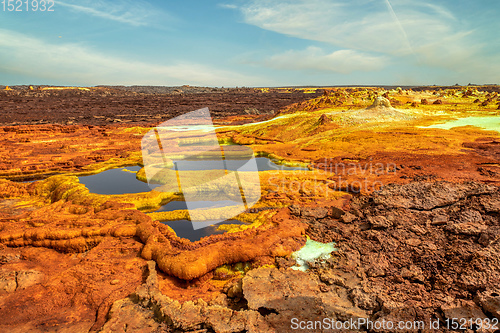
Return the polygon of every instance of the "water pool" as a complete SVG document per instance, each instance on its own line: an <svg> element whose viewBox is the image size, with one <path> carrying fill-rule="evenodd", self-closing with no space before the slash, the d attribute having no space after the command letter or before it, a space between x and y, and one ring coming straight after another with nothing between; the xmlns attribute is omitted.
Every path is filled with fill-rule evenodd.
<svg viewBox="0 0 500 333"><path fill-rule="evenodd" d="M496 131L500 133L500 116L486 116L484 117L469 117L453 120L440 124L436 124L421 128L432 128L449 129L457 127L466 126L470 125L482 128L487 130L491 130Z"/></svg>
<svg viewBox="0 0 500 333"><path fill-rule="evenodd" d="M228 224L235 224L242 225L246 223L237 220L231 219L233 220L227 220L223 222L203 228L195 230L193 228L191 221L187 220L163 221L159 221L162 223L171 227L176 233L178 237L184 238L188 239L193 242L199 240L203 237L216 234L222 234L227 231L221 230L216 230L219 225Z"/></svg>
<svg viewBox="0 0 500 333"><path fill-rule="evenodd" d="M115 195L129 193L134 193L149 192L151 189L147 183L141 181L136 178L136 172L140 170L141 166L130 166L132 167L118 168L109 170L93 175L79 177L79 181L87 187L91 193L110 195ZM258 157L254 159L256 160L258 171L279 170L289 171L294 170L308 170L307 168L301 167L292 167L281 165L275 163L267 157ZM210 160L197 161L184 160L180 161L182 170L207 170L219 168L221 162ZM232 160L227 160L226 165L228 170L235 170L240 167L242 161ZM249 168L244 166L239 170L244 171L253 171ZM160 186L151 184L152 188Z"/></svg>
<svg viewBox="0 0 500 333"><path fill-rule="evenodd" d="M136 179L136 172L140 170L141 166L131 166L133 167L118 168L104 171L94 175L79 177L79 181L87 187L91 193L110 195L115 195L129 193L134 193L149 192L151 189L148 184Z"/></svg>

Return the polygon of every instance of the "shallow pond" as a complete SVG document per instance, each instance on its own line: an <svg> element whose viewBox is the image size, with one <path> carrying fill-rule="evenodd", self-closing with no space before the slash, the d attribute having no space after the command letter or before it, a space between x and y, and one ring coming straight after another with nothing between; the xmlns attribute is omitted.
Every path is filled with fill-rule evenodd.
<svg viewBox="0 0 500 333"><path fill-rule="evenodd" d="M112 195L131 193L149 192L151 189L148 184L136 179L136 172L140 170L141 166L131 166L133 167L118 168L104 171L94 175L79 177L79 181L87 187L91 193Z"/></svg>
<svg viewBox="0 0 500 333"><path fill-rule="evenodd" d="M450 129L456 127L467 126L469 125L479 127L487 130L491 130L495 131L500 132L500 116L487 116L483 117L471 117L461 118L456 120L452 120L441 124L436 124L422 128L431 128Z"/></svg>
<svg viewBox="0 0 500 333"><path fill-rule="evenodd" d="M213 208L231 206L240 204L231 200L220 200L218 201L199 201L191 202L191 209ZM186 210L188 209L187 205L185 201L171 201L160 208L155 212L166 212L178 210Z"/></svg>
<svg viewBox="0 0 500 333"><path fill-rule="evenodd" d="M221 160L178 160L180 161L175 161L179 170L189 171L198 170L211 170L220 168L223 161ZM300 170L308 170L307 168L301 167L291 167L277 164L272 161L266 157L256 157L255 159L257 166L258 171L281 170L285 171ZM237 170L242 171L255 171L251 166L245 165L246 161L238 160L224 160L227 170L231 170L233 171Z"/></svg>
<svg viewBox="0 0 500 333"><path fill-rule="evenodd" d="M136 179L136 172L140 170L141 166L131 166L133 167L120 168L108 170L94 175L79 177L79 181L87 187L91 193L113 195L128 193L135 193L148 192L152 189L146 183ZM207 160L199 161L182 160L184 161L179 161L178 166L184 170L208 170L220 167L220 161ZM282 170L286 171L295 170L308 170L307 168L301 167L290 167L276 164L266 157L255 157L257 165L258 171L277 170ZM241 165L241 161L233 160L227 160L226 165L228 170L235 170ZM250 167L244 166L239 171L252 171ZM159 186L151 184L153 188Z"/></svg>
<svg viewBox="0 0 500 333"><path fill-rule="evenodd" d="M147 183L140 181L136 178L136 172L140 170L141 166L134 166L132 167L120 168L108 170L95 175L79 177L80 183L85 184L91 193L114 195L118 194L147 192L151 190ZM218 225L225 224L246 224L238 220L230 219L213 225L194 230L192 222L188 220L162 221L161 222L171 227L179 237L185 238L191 241L197 241L206 236L217 234L222 234L226 231L221 230L217 230ZM203 160L193 161L182 160L178 165L183 170L208 170L220 167L220 161ZM255 159L259 171L276 170L308 170L307 168L299 167L289 167L276 164L266 157L259 157ZM190 203L190 208L211 208L231 206L239 203L229 200L221 200L217 201L198 201ZM161 212L189 209L184 201L171 201L156 211ZM226 165L228 170L252 171L246 166L241 167L241 161L233 160L227 160Z"/></svg>
<svg viewBox="0 0 500 333"><path fill-rule="evenodd" d="M189 239L191 242L197 241L204 237L211 235L222 234L226 232L222 230L216 230L219 225L228 224L237 224L239 225L246 224L238 220L227 220L223 222L203 228L195 230L193 228L191 221L187 220L177 220L175 221L161 221L161 223L165 224L171 227L176 233L178 237Z"/></svg>

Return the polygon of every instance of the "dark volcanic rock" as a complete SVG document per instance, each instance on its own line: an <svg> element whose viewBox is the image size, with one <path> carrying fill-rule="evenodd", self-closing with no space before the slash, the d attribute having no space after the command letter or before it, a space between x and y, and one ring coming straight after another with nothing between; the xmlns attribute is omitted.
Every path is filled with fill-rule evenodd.
<svg viewBox="0 0 500 333"><path fill-rule="evenodd" d="M324 207L303 207L301 211L301 216L306 217L312 217L317 219L319 218L320 219L326 217L328 213L328 209Z"/></svg>
<svg viewBox="0 0 500 333"><path fill-rule="evenodd" d="M338 224L338 234L344 236L337 240L338 251L333 253L337 269L341 267L347 271L357 272L366 288L377 295L380 308L372 311L372 315L389 320L434 320L444 314L445 317L484 318L498 315L500 299L497 287L500 283L500 248L498 244L500 237L500 216L495 212L500 190L496 187L472 182L461 184L443 182L429 183L416 182L403 185L390 185L370 198L358 197L353 200L352 207L361 211L365 217L349 224ZM368 221L371 228L364 227Z"/></svg>
<svg viewBox="0 0 500 333"><path fill-rule="evenodd" d="M216 120L231 116L239 116L246 115L255 121L267 119L276 112L291 104L302 102L321 95L322 90L312 93L304 94L302 90L292 88L289 93L284 93L278 89L269 88L269 92L263 93L259 88L217 88L184 86L180 87L149 87L145 86L121 87L102 86L82 89L43 90L40 86L31 91L26 87L16 87L11 91L0 90L0 125L47 124L64 124L105 125L123 123L131 123L145 125L156 125L164 121L184 113L206 107L210 109L212 117Z"/></svg>
<svg viewBox="0 0 500 333"><path fill-rule="evenodd" d="M335 233L337 249L325 265L314 266L307 273L284 268L292 264L288 258L276 258L280 268L261 268L250 270L243 278L228 282L224 288L225 295L218 301L207 303L201 300L181 303L170 299L159 291L153 262L149 263L150 276L132 297L114 303L102 332L109 332L124 326L135 327L141 333L141 325L154 329L209 332L285 332L290 330L291 320L297 318L302 321L314 321L326 318L345 321L354 318L367 318L373 321L434 321L449 318L500 318L500 250L498 243L500 232L500 217L490 212L491 206L499 197L498 188L475 183L456 184L441 182L435 184L416 182L401 186L390 186L388 191L367 197L359 196L352 200L350 209L358 214L347 223L331 219L327 213L331 207L313 207L290 206L290 211L311 225L307 232L317 240L328 241ZM471 226L481 226L481 233L467 232ZM228 304L237 300L243 305L236 309ZM435 332L446 331L442 326Z"/></svg>
<svg viewBox="0 0 500 333"><path fill-rule="evenodd" d="M457 184L446 182L427 183L423 182L418 182L405 185L388 185L381 191L376 193L373 198L375 203L383 205L388 208L407 208L419 210L429 210L439 207L447 206L473 195L488 194L497 191L496 188L481 183L473 182L461 184Z"/></svg>

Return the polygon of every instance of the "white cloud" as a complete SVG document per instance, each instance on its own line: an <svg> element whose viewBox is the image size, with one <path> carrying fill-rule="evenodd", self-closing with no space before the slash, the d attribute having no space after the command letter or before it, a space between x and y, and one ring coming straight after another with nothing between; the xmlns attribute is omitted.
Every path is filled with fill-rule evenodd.
<svg viewBox="0 0 500 333"><path fill-rule="evenodd" d="M451 13L440 7L435 5L404 3L400 0L394 0L390 3L386 1L381 1L377 3L367 0L357 0L345 2L326 0L299 0L295 1L279 0L254 0L248 5L240 8L246 22L262 28L295 37L323 42L346 48L393 54L409 54L408 43L415 47L419 47L436 42L446 36L454 34L453 28L451 23L454 19ZM388 3L393 6L397 18L388 9ZM401 32L401 26L405 33Z"/></svg>
<svg viewBox="0 0 500 333"><path fill-rule="evenodd" d="M46 79L52 79L73 84L87 85L108 84L124 84L171 85L186 84L207 85L211 86L218 85L234 86L239 85L255 85L262 81L255 77L246 76L234 72L212 68L201 64L183 62L167 65L147 63L129 60L96 52L80 44L53 44L9 30L0 29L0 71L11 72Z"/></svg>
<svg viewBox="0 0 500 333"><path fill-rule="evenodd" d="M160 14L167 17L171 15L164 12L160 12L158 8L154 8L149 4L141 0L134 1L128 0L112 1L106 1L84 0L82 1L67 0L63 1L57 1L56 4L68 8L73 11L101 18L135 26L146 26L151 24L153 17L156 17Z"/></svg>
<svg viewBox="0 0 500 333"><path fill-rule="evenodd" d="M232 4L219 3L221 4L218 4L219 7L229 9L236 9L240 8L236 5Z"/></svg>
<svg viewBox="0 0 500 333"><path fill-rule="evenodd" d="M328 54L324 52L321 48L311 46L304 50L298 51L292 50L279 54L273 56L266 60L265 64L270 67L280 69L305 70L330 71L344 74L348 74L354 71L370 71L382 69L387 58L368 55L352 50L341 50Z"/></svg>
<svg viewBox="0 0 500 333"><path fill-rule="evenodd" d="M411 66L435 66L495 81L500 73L499 59L491 57L487 59L481 54L481 47L472 37L474 31L463 30L463 22L459 20L445 7L423 1L396 0L384 1L360 0L345 1L335 0L253 0L239 8L246 23L268 30L290 36L308 40L323 42L340 48L391 56L395 59L403 59ZM304 60L295 57L299 66L303 66ZM323 54L324 63L329 63ZM294 54L290 50L288 59ZM294 51L296 55L304 51Z"/></svg>

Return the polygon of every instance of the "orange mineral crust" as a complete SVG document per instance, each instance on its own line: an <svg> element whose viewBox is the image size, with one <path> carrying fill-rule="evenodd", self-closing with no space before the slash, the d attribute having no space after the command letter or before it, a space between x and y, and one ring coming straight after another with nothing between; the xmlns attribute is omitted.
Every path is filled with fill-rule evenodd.
<svg viewBox="0 0 500 333"><path fill-rule="evenodd" d="M134 204L106 200L106 196L89 194L81 184L68 182L64 176L55 176L43 182L28 184L18 184L8 181L0 181L0 196L14 201L18 205L41 205L37 209L20 213L14 210L4 214L0 231L0 242L5 245L15 247L28 245L52 248L64 252L85 252L97 245L106 237L133 237L137 235L145 245L141 255L147 260L154 259L165 273L187 280L198 278L222 265L254 260L255 258L267 256L285 256L298 249L303 245L304 226L299 221L289 219L285 210L275 215L272 220L259 228L250 228L241 232L222 235L214 235L193 243L185 239L180 239L167 227L157 222L153 222L149 216L134 209Z"/></svg>
<svg viewBox="0 0 500 333"><path fill-rule="evenodd" d="M45 332L65 329L72 332L87 332L92 329L97 329L104 324L110 307L113 302L128 296L142 281L142 276L146 262L139 255L142 243L130 238L103 237L98 245L84 252L69 254L46 248L30 246L11 248L0 245L0 269L1 283L0 298L1 332Z"/></svg>
<svg viewBox="0 0 500 333"><path fill-rule="evenodd" d="M142 255L146 259L154 259L161 270L185 280L190 280L201 276L224 264L229 264L254 260L255 258L269 256L269 257L286 256L299 249L306 242L302 236L306 226L297 221L291 220L286 208L273 217L272 223L261 228L249 229L236 233L210 237L194 243L178 238L163 225L157 222L152 224L145 223L138 226L138 235L145 244Z"/></svg>
<svg viewBox="0 0 500 333"><path fill-rule="evenodd" d="M136 164L141 161L139 152L141 135L118 127L106 127L73 125L69 126L55 125L31 125L29 126L10 126L0 127L0 154L2 158L0 162L0 177L14 180L39 179L54 174L77 172L81 174L98 172L122 164Z"/></svg>

